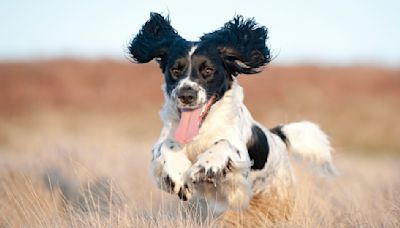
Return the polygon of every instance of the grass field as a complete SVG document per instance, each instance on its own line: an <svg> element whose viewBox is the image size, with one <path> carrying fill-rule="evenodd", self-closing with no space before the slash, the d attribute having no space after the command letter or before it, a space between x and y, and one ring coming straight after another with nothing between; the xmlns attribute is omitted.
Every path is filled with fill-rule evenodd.
<svg viewBox="0 0 400 228"><path fill-rule="evenodd" d="M187 214L187 209L176 197L163 193L155 188L148 173L150 162L150 149L162 126L157 114L162 102L160 87L162 80L157 66L153 64L143 66L109 61L89 62L66 60L44 62L0 64L0 227L156 227L207 227L215 225L213 220L199 222ZM288 67L273 66L257 76L245 76L240 79L246 94L246 103L256 118L270 128L279 123L307 119L320 123L323 129L330 135L335 148L334 161L341 173L338 178L322 179L311 174L306 167L296 164L297 184L297 200L291 220L272 224L276 227L400 227L400 127L396 122L400 112L400 71L359 66L338 68L307 66Z"/></svg>

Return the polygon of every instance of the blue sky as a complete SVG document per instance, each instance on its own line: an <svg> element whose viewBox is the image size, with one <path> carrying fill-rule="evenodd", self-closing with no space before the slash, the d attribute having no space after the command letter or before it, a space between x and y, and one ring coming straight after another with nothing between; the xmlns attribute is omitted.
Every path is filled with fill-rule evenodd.
<svg viewBox="0 0 400 228"><path fill-rule="evenodd" d="M149 12L154 11L169 14L173 25L184 38L194 41L203 34L219 28L236 14L241 14L247 17L254 17L259 23L268 26L270 39L268 43L276 57L274 61L283 64L316 63L345 65L356 63L375 63L391 66L400 66L400 0L353 0L349 1L343 0L303 0L245 1L241 0L219 1L200 0L196 1L169 1L153 0L149 1L97 0L44 0L38 1L16 0L3 0L0 4L0 60L11 60L61 57L84 58L112 58L121 59L126 58L126 47L132 37L149 17Z"/></svg>

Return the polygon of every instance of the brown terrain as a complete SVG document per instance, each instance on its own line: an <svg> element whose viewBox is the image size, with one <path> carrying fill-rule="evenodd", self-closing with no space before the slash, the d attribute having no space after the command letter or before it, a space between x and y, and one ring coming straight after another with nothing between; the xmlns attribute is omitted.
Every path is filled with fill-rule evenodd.
<svg viewBox="0 0 400 228"><path fill-rule="evenodd" d="M136 65L128 62L68 60L59 60L11 63L0 63L0 227L30 226L51 227L55 226L70 227L105 226L140 227L165 226L185 227L214 226L212 219L198 223L194 218L182 215L186 213L184 205L171 196L156 189L148 175L151 145L158 135L161 125L158 114L163 101L161 86L163 79L157 64ZM257 120L269 127L282 123L307 119L318 123L330 136L335 149L334 158L341 175L329 181L311 175L303 165L295 165L299 177L296 204L292 219L273 225L280 227L400 227L400 126L397 121L400 115L400 70L368 66L329 67L307 65L299 66L282 66L270 65L260 74L238 76L245 92L245 102Z"/></svg>

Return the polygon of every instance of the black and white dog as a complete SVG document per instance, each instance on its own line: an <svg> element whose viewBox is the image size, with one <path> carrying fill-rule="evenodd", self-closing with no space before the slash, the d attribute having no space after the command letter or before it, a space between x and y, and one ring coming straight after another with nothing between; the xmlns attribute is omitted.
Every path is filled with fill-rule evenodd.
<svg viewBox="0 0 400 228"><path fill-rule="evenodd" d="M228 22L219 30L203 35L198 42L188 41L179 36L168 19L156 13L151 13L150 18L130 43L129 51L135 62L146 63L154 59L158 62L164 75L165 81L163 88L165 95L165 103L160 114L164 124L160 137L153 147L152 173L159 188L178 195L181 200L205 199L220 213L230 209L249 209L255 199L267 201L271 199L284 203L293 201L292 187L294 180L294 176L288 155L288 151L331 173L335 172L331 159L331 147L327 137L315 124L306 121L281 125L270 130L265 128L253 119L243 102L243 92L236 78L240 74L256 74L271 60L270 51L266 45L267 29L259 25L252 19L245 20L240 15Z"/></svg>

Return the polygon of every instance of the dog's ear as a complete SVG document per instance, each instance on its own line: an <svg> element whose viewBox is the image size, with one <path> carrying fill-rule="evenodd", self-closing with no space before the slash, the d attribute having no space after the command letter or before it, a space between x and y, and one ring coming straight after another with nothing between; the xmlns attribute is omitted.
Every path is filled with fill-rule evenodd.
<svg viewBox="0 0 400 228"><path fill-rule="evenodd" d="M235 16L234 19L226 23L221 29L205 35L201 37L201 41L214 45L215 45L224 61L227 68L233 76L243 73L244 74L252 74L260 72L265 65L271 61L270 51L266 44L268 32L267 28L263 26L259 26L253 19L244 20L242 16Z"/></svg>
<svg viewBox="0 0 400 228"><path fill-rule="evenodd" d="M156 59L161 65L164 59L165 60L168 54L171 47L177 40L182 39L171 25L168 17L165 18L161 15L154 12L150 14L150 19L144 24L139 32L133 39L130 44L128 48L130 54L133 59L134 60L139 63L146 63L152 60L152 59Z"/></svg>

